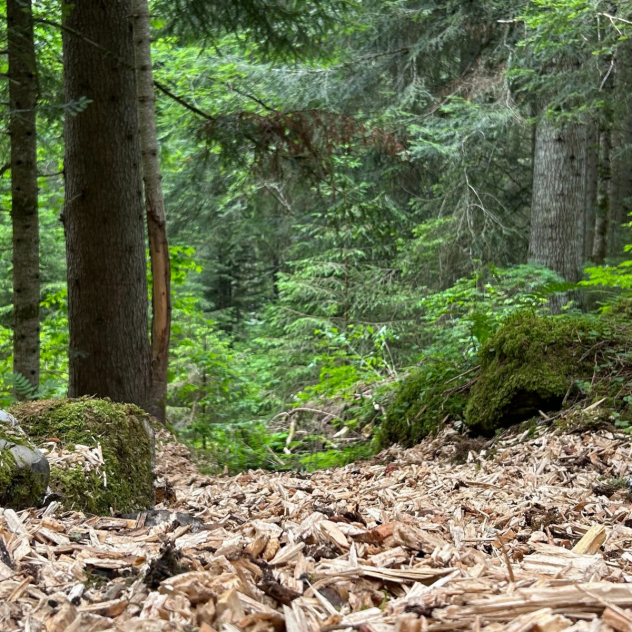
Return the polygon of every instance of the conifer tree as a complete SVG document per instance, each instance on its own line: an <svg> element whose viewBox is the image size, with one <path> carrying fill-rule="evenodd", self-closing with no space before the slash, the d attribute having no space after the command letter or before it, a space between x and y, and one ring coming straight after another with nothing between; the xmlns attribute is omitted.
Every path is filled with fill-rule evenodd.
<svg viewBox="0 0 632 632"><path fill-rule="evenodd" d="M150 354L148 334L148 309L141 165L131 14L131 0L100 3L88 2L66 3L63 39L65 101L72 104L86 99L87 107L75 115L68 113L65 122L65 195L64 220L68 269L68 291L70 396L93 395L147 406L150 382Z"/></svg>
<svg viewBox="0 0 632 632"><path fill-rule="evenodd" d="M33 20L31 0L6 0L9 71L11 162L13 251L14 373L25 378L34 390L39 386L39 339L40 327L39 318L40 282L37 162L36 112L38 89ZM23 388L16 388L17 397L23 397L25 393Z"/></svg>

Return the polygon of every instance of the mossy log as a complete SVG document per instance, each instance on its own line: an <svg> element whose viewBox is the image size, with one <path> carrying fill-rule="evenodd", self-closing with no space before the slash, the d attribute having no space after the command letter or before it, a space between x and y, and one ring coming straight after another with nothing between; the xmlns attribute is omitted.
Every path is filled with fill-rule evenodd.
<svg viewBox="0 0 632 632"><path fill-rule="evenodd" d="M38 444L52 441L59 442L61 447L73 451L76 445L101 448L104 464L101 468L88 470L80 464L67 466L62 462L51 466L50 488L52 492L59 495L65 508L100 515L110 515L110 509L124 513L150 508L153 504L154 495L153 480L153 432L149 416L139 408L133 405L114 403L106 399L83 398L74 400L68 399L36 401L17 404L11 411L31 440Z"/></svg>
<svg viewBox="0 0 632 632"><path fill-rule="evenodd" d="M412 373L400 384L394 400L387 410L378 435L378 441L381 447L397 443L405 447L410 447L417 444L426 436L438 428L445 419L461 419L467 402L467 388L464 388L460 376L461 368L458 364L444 360L437 360L425 365Z"/></svg>
<svg viewBox="0 0 632 632"><path fill-rule="evenodd" d="M632 421L632 329L628 319L615 314L607 317L566 315L550 317L538 316L532 312L522 312L509 318L483 346L479 354L480 369L476 371L472 364L433 359L408 376L399 386L393 402L388 408L380 430L380 442L382 446L398 443L407 447L412 446L441 426L445 420L465 422L474 434L492 436L497 430L537 417L541 419L540 412L554 413L583 400L587 405L601 400L609 418Z"/></svg>

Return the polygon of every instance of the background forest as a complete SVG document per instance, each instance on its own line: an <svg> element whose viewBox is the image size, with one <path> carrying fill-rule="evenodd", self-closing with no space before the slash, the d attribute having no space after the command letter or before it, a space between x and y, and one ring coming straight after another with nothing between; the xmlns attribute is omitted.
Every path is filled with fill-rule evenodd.
<svg viewBox="0 0 632 632"><path fill-rule="evenodd" d="M168 422L207 457L210 467L319 467L367 455L386 441L379 425L411 375L429 385L449 381L477 366L479 348L511 314L526 310L595 314L623 301L632 284L626 245L632 241L628 225L632 199L632 2L591 0L366 0L362 2L204 2L200 0L155 0L150 3L157 132L169 240L173 302L167 411ZM64 12L58 2L35 0L32 5L37 73L37 183L39 203L40 371L38 385L14 370L14 234L12 220L7 2L0 3L3 24L0 41L2 132L0 139L0 403L7 407L14 399L64 397L69 379L66 247L64 239L64 120L75 120L95 105L88 97L69 101L64 95L62 48Z"/></svg>

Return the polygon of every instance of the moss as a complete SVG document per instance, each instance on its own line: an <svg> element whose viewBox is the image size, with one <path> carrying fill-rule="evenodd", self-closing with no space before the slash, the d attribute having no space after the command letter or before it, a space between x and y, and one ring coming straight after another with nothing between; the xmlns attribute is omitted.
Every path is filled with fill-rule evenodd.
<svg viewBox="0 0 632 632"><path fill-rule="evenodd" d="M19 421L25 431L36 443L55 438L67 449L72 448L77 444L93 447L101 445L105 466L98 471L84 472L82 468L76 466L65 469L58 467L51 468L50 490L62 495L65 508L103 515L109 514L110 508L122 512L130 512L151 507L153 499L152 445L146 429L150 417L137 406L114 403L108 400L84 398L75 400L65 399L21 403L12 408L11 412Z"/></svg>
<svg viewBox="0 0 632 632"><path fill-rule="evenodd" d="M378 441L381 447L397 443L405 447L410 447L420 442L423 438L436 430L447 417L453 420L462 419L467 399L467 388L462 385L465 378L454 379L465 371L451 362L436 360L416 371L400 383L394 400L387 409L385 418L379 430Z"/></svg>
<svg viewBox="0 0 632 632"><path fill-rule="evenodd" d="M0 426L0 439L7 442L0 450L0 506L20 510L30 507L42 501L45 495L47 487L47 478L37 474L25 467L19 467L10 448L12 444L26 446L32 448L34 447L22 434L11 428Z"/></svg>
<svg viewBox="0 0 632 632"><path fill-rule="evenodd" d="M564 402L576 395L579 389L577 385L583 381L590 385L596 370L595 354L599 354L603 377L607 375L609 365L614 358L623 359L630 350L630 330L613 320L590 317L539 317L531 313L521 313L512 317L486 342L480 353L481 373L472 389L465 413L466 423L475 430L489 436L497 429L519 423L543 412L560 410ZM595 397L599 391L607 395L617 383L601 377L592 392Z"/></svg>

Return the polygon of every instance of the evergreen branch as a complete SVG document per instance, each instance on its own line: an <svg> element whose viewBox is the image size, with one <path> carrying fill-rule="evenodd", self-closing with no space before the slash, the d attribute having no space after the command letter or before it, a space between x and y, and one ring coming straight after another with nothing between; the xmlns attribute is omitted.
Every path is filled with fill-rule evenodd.
<svg viewBox="0 0 632 632"><path fill-rule="evenodd" d="M225 84L233 91L238 94L255 102L265 109L271 112L279 112L278 110L268 105L260 99L248 93L243 92L237 88L235 88L232 82Z"/></svg>
<svg viewBox="0 0 632 632"><path fill-rule="evenodd" d="M130 70L135 71L133 66L122 59L112 51L84 35L80 32L61 23L37 17L34 21L38 23L56 28L64 31L81 38L87 43L108 55L113 57L119 61L122 65ZM215 118L189 103L182 98L176 95L165 86L154 80L154 86L184 107L194 113L210 121L215 121Z"/></svg>
<svg viewBox="0 0 632 632"><path fill-rule="evenodd" d="M216 118L209 114L204 112L181 97L175 94L165 86L154 79L154 84L156 88L175 101L190 111L212 122L216 122Z"/></svg>

